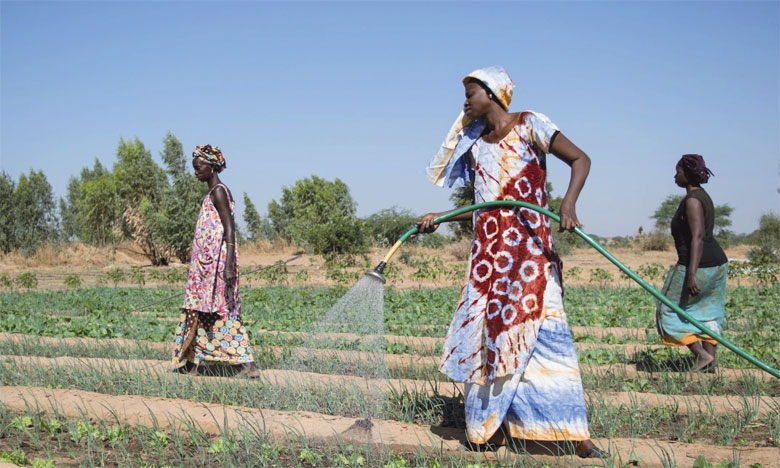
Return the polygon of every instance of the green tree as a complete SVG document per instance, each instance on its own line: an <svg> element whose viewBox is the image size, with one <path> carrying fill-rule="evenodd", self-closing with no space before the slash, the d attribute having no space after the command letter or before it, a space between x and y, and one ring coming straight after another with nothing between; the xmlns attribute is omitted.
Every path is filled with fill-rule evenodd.
<svg viewBox="0 0 780 468"><path fill-rule="evenodd" d="M96 177L89 177L78 184L79 197L76 201L73 209L75 216L78 235L79 239L86 244L99 245L105 245L121 239L121 231L120 212L117 208L119 198L115 181L111 173L107 171Z"/></svg>
<svg viewBox="0 0 780 468"><path fill-rule="evenodd" d="M101 245L112 242L119 231L119 211L116 206L118 200L113 176L96 157L92 168L83 167L78 177L70 177L66 190L66 196L60 199L59 206L62 232L63 238L67 240L77 238L86 244Z"/></svg>
<svg viewBox="0 0 780 468"><path fill-rule="evenodd" d="M746 241L755 246L749 250L747 254L748 258L752 260L764 257L776 262L780 261L780 218L777 214L769 212L761 216L758 229L746 237Z"/></svg>
<svg viewBox="0 0 780 468"><path fill-rule="evenodd" d="M670 228L671 221L684 196L682 195L668 195L656 210L651 217L655 222L656 227L659 231L668 232ZM714 230L716 235L732 224L730 217L734 209L728 204L714 205Z"/></svg>
<svg viewBox="0 0 780 468"><path fill-rule="evenodd" d="M251 241L255 241L263 237L262 226L262 220L253 203L246 192L244 192L243 197L245 208L244 207L243 219L247 227L248 235L248 239Z"/></svg>
<svg viewBox="0 0 780 468"><path fill-rule="evenodd" d="M42 171L36 171L30 170L29 175L21 174L15 188L13 200L16 239L25 254L32 254L41 243L56 239L57 229L56 205L54 200L52 188Z"/></svg>
<svg viewBox="0 0 780 468"><path fill-rule="evenodd" d="M664 232L669 232L671 220L684 196L682 195L668 195L662 202L660 206L656 209L651 218L655 220L655 225L658 230Z"/></svg>
<svg viewBox="0 0 780 468"><path fill-rule="evenodd" d="M9 174L4 171L0 171L0 205L4 207L0 212L0 250L4 253L8 253L12 250L18 247L18 239L16 235L14 224L15 215L14 202L15 183Z"/></svg>
<svg viewBox="0 0 780 468"><path fill-rule="evenodd" d="M163 244L169 246L173 255L184 264L190 260L192 237L202 201L207 189L207 185L199 181L187 168L187 160L181 142L168 130L163 140L163 150L160 155L165 165L169 183L164 183L163 195L162 200L155 205L146 205L145 217L154 236Z"/></svg>
<svg viewBox="0 0 780 468"><path fill-rule="evenodd" d="M292 187L283 187L280 201L272 200L268 206L268 215L278 236L289 241L294 242L320 254L353 254L366 252L368 247L368 234L362 222L355 217L356 205L350 194L347 185L337 178L331 183L316 176L297 180Z"/></svg>
<svg viewBox="0 0 780 468"><path fill-rule="evenodd" d="M453 204L454 208L458 208L474 204L474 188L472 182L468 182L465 186L456 188L452 192L449 197L449 199ZM473 223L471 219L468 220L450 223L453 233L456 238L470 238L473 234Z"/></svg>
<svg viewBox="0 0 780 468"><path fill-rule="evenodd" d="M417 223L420 218L409 210L394 207L376 212L363 220L364 221L372 241L376 244L382 246L388 246L392 245L406 232ZM417 238L409 240L416 242Z"/></svg>
<svg viewBox="0 0 780 468"><path fill-rule="evenodd" d="M173 255L173 247L166 237L165 232L170 220L166 219L165 206L165 195L170 187L164 170L152 159L151 154L139 139L135 138L132 142L120 139L117 151L117 160L114 165L113 172L118 198L117 206L121 214L122 232L124 236L133 240L153 265L167 264L169 256Z"/></svg>
<svg viewBox="0 0 780 468"><path fill-rule="evenodd" d="M559 232L557 223L552 223L551 228L553 239L557 253L562 256L568 254L574 249L585 245L584 241L576 234L568 232ZM553 197L553 185L548 181L546 185L548 194L548 206L550 211L559 214L563 199L562 197Z"/></svg>

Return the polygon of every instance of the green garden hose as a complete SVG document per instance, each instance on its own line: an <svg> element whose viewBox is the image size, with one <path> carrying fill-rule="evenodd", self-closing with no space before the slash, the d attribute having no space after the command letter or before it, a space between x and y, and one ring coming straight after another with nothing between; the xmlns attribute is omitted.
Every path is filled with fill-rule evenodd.
<svg viewBox="0 0 780 468"><path fill-rule="evenodd" d="M579 228L575 227L574 232L627 275L660 301L669 307L704 333L717 341L744 359L775 377L780 379L780 372L741 349L691 316L627 267L597 242ZM554 213L544 208L525 202L513 200L500 200L480 203L460 208L434 219L434 224L439 224L463 213L483 208L494 208L510 206L523 207L543 214L560 223L560 217ZM381 274L386 264L401 245L413 235L418 233L418 227L415 226L400 237L381 263L372 271L366 272L384 281Z"/></svg>

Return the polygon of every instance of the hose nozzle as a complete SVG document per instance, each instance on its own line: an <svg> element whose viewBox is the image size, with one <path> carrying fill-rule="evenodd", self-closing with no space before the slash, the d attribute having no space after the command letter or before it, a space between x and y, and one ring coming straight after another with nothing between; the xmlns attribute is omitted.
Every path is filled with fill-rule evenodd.
<svg viewBox="0 0 780 468"><path fill-rule="evenodd" d="M386 279L382 274L386 266L386 261L381 261L373 270L369 270L365 272L365 276L370 276L379 280L384 284L386 283Z"/></svg>

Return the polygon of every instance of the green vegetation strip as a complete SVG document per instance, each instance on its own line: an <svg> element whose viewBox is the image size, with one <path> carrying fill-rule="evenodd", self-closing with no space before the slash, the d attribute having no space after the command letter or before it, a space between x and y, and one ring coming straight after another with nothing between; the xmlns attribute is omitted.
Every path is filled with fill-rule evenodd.
<svg viewBox="0 0 780 468"><path fill-rule="evenodd" d="M690 414L704 410L714 414L723 414L733 411L743 410L763 417L780 411L780 397L775 398L755 396L750 397L698 395L676 396L636 392L606 393L599 389L587 390L585 394L588 401L595 400L607 405L629 405L635 408L663 406L674 407L677 414ZM372 378L368 379L359 376L333 375L273 369L261 371L260 384L279 387L308 386L333 387L341 385L356 387L369 394L377 395L403 392L457 398L463 394L463 384L457 383L444 384L421 380ZM86 371L101 372L105 374L124 374L128 372L145 372L165 375L169 374L167 365L160 361L127 360L118 361L102 358L42 358L26 356L0 356L0 361L10 362L20 366L35 367L61 367L80 368ZM173 374L173 378L191 378ZM240 385L247 381L241 380L233 380Z"/></svg>
<svg viewBox="0 0 780 468"><path fill-rule="evenodd" d="M78 290L0 293L0 331L62 337L123 338L164 342L172 338L172 322L157 319L156 315L176 318L179 313L175 305L158 308L151 314L130 314L126 312L179 291L168 288L91 288ZM271 287L243 290L244 317L251 329L267 328L282 331L309 332L344 292L345 288L300 288ZM653 299L636 288L573 288L566 289L565 301L571 326L608 327L635 327L646 329L654 324ZM780 334L780 291L776 289L742 287L728 290L726 328L731 317L739 317L740 325L733 337L735 343L770 365L777 366L780 360L775 337ZM409 336L442 336L451 318L453 304L457 301L458 290L450 288L397 291L390 288L385 293L385 328L395 334ZM729 353L725 352L720 355L722 365L728 367L747 367ZM646 344L657 344L657 334L647 335ZM586 362L593 362L605 356L585 356ZM69 317L58 316L57 311L66 311ZM259 337L251 336L257 346ZM419 327L422 323L436 328Z"/></svg>
<svg viewBox="0 0 780 468"><path fill-rule="evenodd" d="M674 372L674 368L663 368L661 362L654 365L653 372L636 371L636 365L620 364L599 365L585 364L580 365L585 388L601 389L612 391L636 391L674 395L698 394L752 396L780 396L780 382L757 370L751 369L738 370L720 369L717 374L707 374L684 372ZM83 338L79 339L64 339L6 334L0 336L0 354L26 356L58 357L62 356L83 357L98 357L122 360L133 359L156 360L164 364L168 349L168 343L139 342L119 339L103 340ZM264 369L299 370L327 374L373 375L377 373L378 355L371 353L360 353L348 351L269 347L257 347L254 356L258 366ZM433 357L425 358L412 355L386 355L381 368L384 377L394 379L414 379L435 382L449 382L448 378L438 371L437 362Z"/></svg>
<svg viewBox="0 0 780 468"><path fill-rule="evenodd" d="M462 396L447 396L436 392L437 385L432 382L428 390L398 388L387 393L380 388L372 388L343 379L340 385L329 385L304 379L297 385L275 385L271 382L242 382L226 386L223 379L209 378L194 379L149 369L140 369L103 362L93 366L72 364L46 366L5 361L0 364L0 385L44 386L92 391L110 395L135 395L184 399L203 402L286 411L312 411L333 416L384 419L417 424L462 428L464 419ZM661 395L651 396L657 404L644 405L639 395L636 400L624 397L622 402L594 396L588 400L589 418L593 434L599 437L659 437L663 439L673 435L685 434L688 440L724 445L740 440L749 445L777 444L780 428L777 406L773 400L767 400L767 412L760 416L755 398L738 400L723 415L714 409L717 397L702 396L700 401L687 399L685 406L664 401Z"/></svg>

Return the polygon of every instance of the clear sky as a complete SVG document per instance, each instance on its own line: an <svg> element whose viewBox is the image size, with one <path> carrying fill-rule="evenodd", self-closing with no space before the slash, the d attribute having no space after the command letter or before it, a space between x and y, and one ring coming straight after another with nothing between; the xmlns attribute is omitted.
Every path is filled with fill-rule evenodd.
<svg viewBox="0 0 780 468"><path fill-rule="evenodd" d="M112 165L119 139L138 137L158 160L166 130L174 132L188 152L197 144L211 143L222 148L229 166L222 178L238 197L246 191L263 215L268 202L281 196L281 188L312 174L331 180L338 177L349 186L361 217L394 205L420 213L449 209L448 190L429 184L423 172L463 104L462 76L478 67L504 65L517 85L510 111L533 110L547 114L593 161L591 173L576 209L587 231L603 236L626 235L653 225L649 217L667 194L682 192L673 183L674 165L682 153L702 153L715 175L706 187L716 204L731 204L734 232L752 232L762 212L780 211L780 43L778 2L516 2L349 3L183 2L14 2L1 1L0 166L15 178L32 168L44 170L57 195L64 195L68 178L96 158ZM548 166L555 193L564 194L570 169L557 160Z"/></svg>

